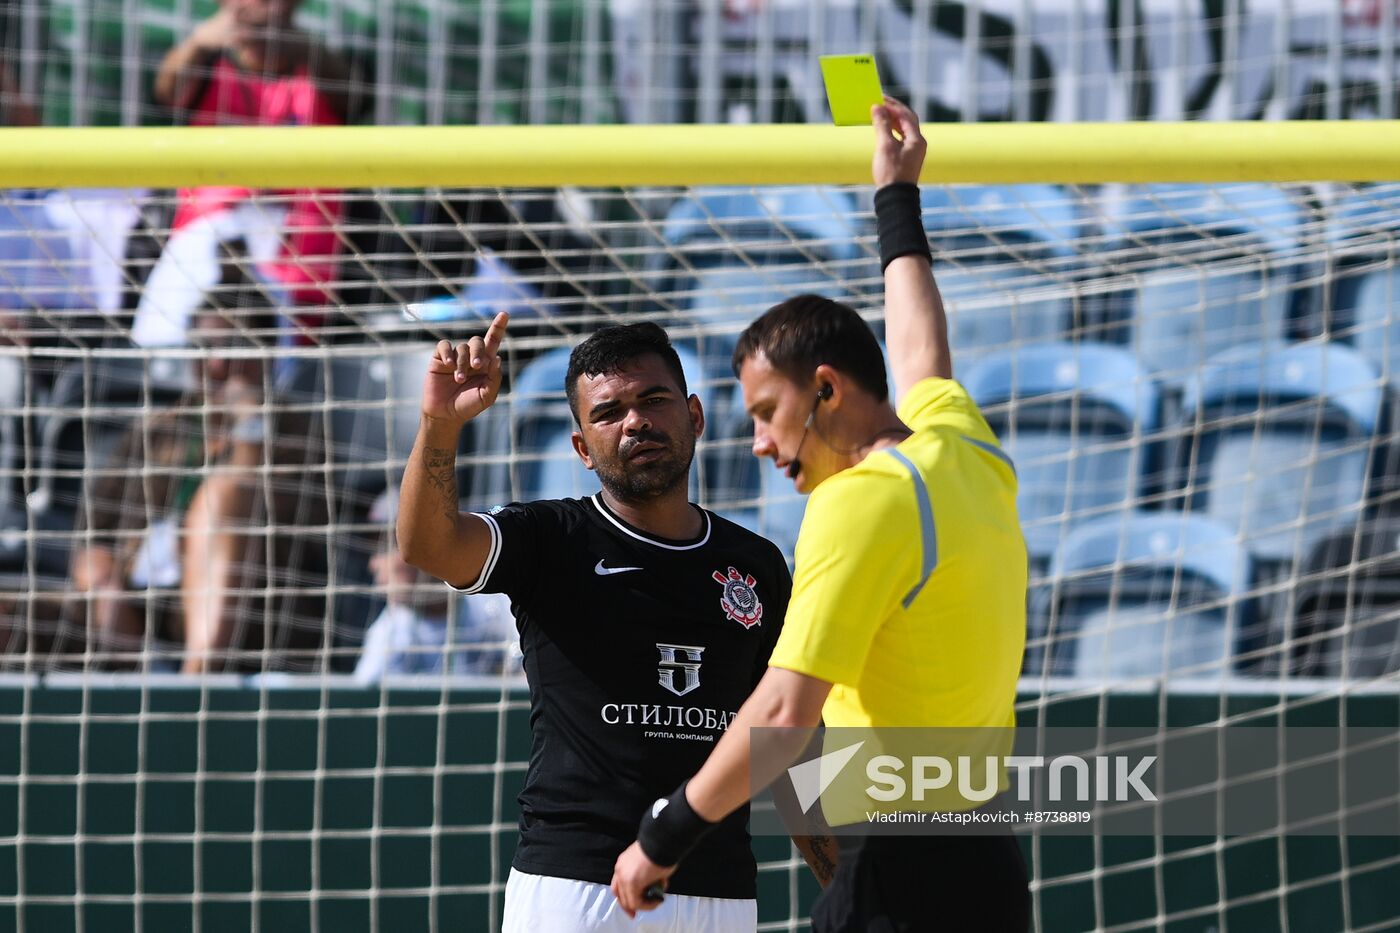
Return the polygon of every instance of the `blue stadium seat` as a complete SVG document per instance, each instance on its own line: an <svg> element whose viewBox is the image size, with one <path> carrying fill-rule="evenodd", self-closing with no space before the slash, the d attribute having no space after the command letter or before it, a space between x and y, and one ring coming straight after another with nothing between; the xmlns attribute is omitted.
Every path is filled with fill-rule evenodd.
<svg viewBox="0 0 1400 933"><path fill-rule="evenodd" d="M475 253L476 261L472 276L464 282L457 294L434 297L407 305L404 312L405 319L432 322L472 320L488 322L499 312L508 311L514 324L555 317L558 309L543 297L539 288L485 246Z"/></svg>
<svg viewBox="0 0 1400 933"><path fill-rule="evenodd" d="M1141 493L1148 449L1144 439L1158 427L1159 393L1155 383L1129 351L1106 345L1057 343L994 352L971 368L963 384L982 410L1018 469L1018 507L1030 556L1039 563L1048 559L1071 527L1109 512L1124 509Z"/></svg>
<svg viewBox="0 0 1400 933"><path fill-rule="evenodd" d="M861 230L855 221L856 203L852 193L834 188L797 187L762 191L742 188L702 188L674 204L662 227L662 240L668 250L657 254L653 274L659 291L675 295L674 304L684 322L695 322L736 332L774 303L806 291L844 297L837 280L850 278L847 267L862 254L856 242ZM821 268L821 263L843 265L837 274Z"/></svg>
<svg viewBox="0 0 1400 933"><path fill-rule="evenodd" d="M760 192L749 188L714 188L696 188L689 197L678 200L666 217L662 231L663 241L670 247L728 244L743 249L804 248L827 259L855 259L859 251L855 241L858 231L854 221L855 199L850 192L835 188L796 187L766 189Z"/></svg>
<svg viewBox="0 0 1400 933"><path fill-rule="evenodd" d="M1289 672L1303 676L1374 678L1390 676L1400 670L1400 568L1400 522L1394 515L1374 518L1321 540L1312 550L1301 570L1288 632Z"/></svg>
<svg viewBox="0 0 1400 933"><path fill-rule="evenodd" d="M1375 185L1349 192L1334 205L1329 234L1333 265L1329 282L1330 332L1334 338L1356 347L1392 385L1400 385L1400 278L1400 269L1396 263L1395 239L1400 230L1400 185Z"/></svg>
<svg viewBox="0 0 1400 933"><path fill-rule="evenodd" d="M722 349L725 363L741 329L769 308L798 294L817 293L840 300L840 292L829 276L811 264L799 261L794 264L766 266L728 265L697 267L685 286L695 293L683 301L688 322L715 329L708 337L718 340L717 350Z"/></svg>
<svg viewBox="0 0 1400 933"><path fill-rule="evenodd" d="M724 407L734 387L730 364L733 348L742 329L770 307L797 294L816 293L844 301L854 296L840 281L856 278L852 270L861 262L857 239L861 231L854 218L857 205L851 192L833 188L799 187L758 191L744 188L701 188L674 204L661 229L666 250L657 252L650 272L653 291L668 296L676 325L697 330L677 334L676 343L697 353L705 381L713 386L716 403ZM710 440L732 440L725 421L713 420ZM871 256L870 279L878 279L878 265Z"/></svg>
<svg viewBox="0 0 1400 933"><path fill-rule="evenodd" d="M727 495L717 502L712 499L712 507L725 517L770 540L791 560L806 507L807 497L796 490L791 479L770 460L759 460L745 450L749 465L747 476L752 478L753 485L744 489L741 504L735 504L733 495Z"/></svg>
<svg viewBox="0 0 1400 933"><path fill-rule="evenodd" d="M1085 225L1074 199L1061 187L1049 185L1021 185L1017 186L925 187L922 192L923 221L935 248L942 257L937 270L938 286L949 312L949 337L956 364L964 366L997 349L1060 339L1072 324L1074 312L1073 290L1080 264L1073 244Z"/></svg>
<svg viewBox="0 0 1400 933"><path fill-rule="evenodd" d="M1204 512L1238 534L1259 560L1285 565L1301 558L1320 537L1356 521L1362 511L1382 397L1379 375L1356 350L1335 344L1258 343L1237 347L1211 358L1185 393L1181 417L1182 439L1171 459L1188 509Z"/></svg>
<svg viewBox="0 0 1400 933"><path fill-rule="evenodd" d="M69 232L56 222L49 208L49 192L42 190L9 190L0 204L0 308L11 310L73 310L93 307L95 299L89 270L73 250ZM60 195L58 204L62 204L66 196ZM91 232L79 229L83 233L93 237Z"/></svg>
<svg viewBox="0 0 1400 933"><path fill-rule="evenodd" d="M412 448L419 422L423 378L434 346L416 343L379 346L369 354L344 352L333 355L328 364L328 379L323 388L329 401L330 457L341 483L356 489L379 491L399 476ZM302 389L316 394L315 380L325 378L327 367L317 364L298 372L298 391L291 392L293 404Z"/></svg>
<svg viewBox="0 0 1400 933"><path fill-rule="evenodd" d="M1181 386L1204 360L1239 343L1284 338L1299 260L1300 215L1296 204L1275 187L1257 184L1236 185L1152 185L1129 189L1123 198L1109 201L1105 232L1118 265L1134 272L1135 290L1120 296L1114 316L1126 323L1126 337L1144 363L1170 385Z"/></svg>
<svg viewBox="0 0 1400 933"><path fill-rule="evenodd" d="M516 500L525 501L546 498L569 498L590 495L600 489L596 476L584 467L573 448L571 438L575 426L565 392L565 377L572 348L564 345L537 357L524 367L484 420L477 433L473 453L483 459L472 481L469 500L472 508L487 508ZM698 396L705 411L710 412L710 393L701 379L701 366L693 351L677 346L689 392ZM691 470L691 497L699 498L699 480L696 469Z"/></svg>
<svg viewBox="0 0 1400 933"><path fill-rule="evenodd" d="M1094 520L1075 529L1059 546L1052 561L1048 627L1031 641L1048 654L1047 673L1097 679L1223 676L1234 669L1237 644L1250 624L1251 609L1248 598L1253 571L1249 555L1229 528L1202 516L1177 513L1124 512Z"/></svg>

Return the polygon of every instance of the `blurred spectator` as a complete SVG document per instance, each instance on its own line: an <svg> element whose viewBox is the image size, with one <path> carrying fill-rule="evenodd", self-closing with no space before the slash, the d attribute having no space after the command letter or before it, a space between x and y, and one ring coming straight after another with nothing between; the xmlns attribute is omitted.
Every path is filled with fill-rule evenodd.
<svg viewBox="0 0 1400 933"><path fill-rule="evenodd" d="M184 644L182 671L292 669L314 667L325 623L326 546L322 530L328 523L320 429L307 415L283 409L269 392L263 356L277 326L267 306L231 308L207 302L196 314L194 338L209 351L196 366L199 390L176 409L140 419L125 434L85 492L71 572L74 594L68 610L83 617L90 651L136 653L151 645Z"/></svg>
<svg viewBox="0 0 1400 933"><path fill-rule="evenodd" d="M362 655L354 674L361 682L373 682L387 675L440 674L450 653L447 671L452 674L496 674L520 671L515 625L508 598L496 594L459 598L447 586L404 561L393 540L399 490L392 488L379 496L370 511L370 520L387 526L370 564L376 585L385 589L386 607L366 631ZM449 624L453 601L457 602L455 624Z"/></svg>
<svg viewBox="0 0 1400 933"><path fill-rule="evenodd" d="M340 57L292 23L300 0L220 0L219 10L166 55L157 75L154 90L157 101L172 107L178 117L195 126L254 125L336 125L346 123L351 109L351 71ZM181 190L170 236L138 303L132 338L141 346L182 345L191 313L218 275L217 242L237 237L245 239L260 274L298 305L317 306L332 300L325 287L334 280L340 241L335 229L345 210L337 192L309 190L283 191L274 198L255 198L256 191L242 187L211 186ZM314 326L316 315L295 315L297 322Z"/></svg>
<svg viewBox="0 0 1400 933"><path fill-rule="evenodd" d="M70 188L61 190L10 190L0 193L0 340L8 344L44 343L35 336L64 330L47 311L112 314L120 305L122 258L126 239L137 217L140 192ZM21 90L9 65L0 59L0 126L33 127L40 125L38 112Z"/></svg>
<svg viewBox="0 0 1400 933"><path fill-rule="evenodd" d="M31 127L40 125L40 119L37 110L23 92L8 63L0 64L0 125L18 127Z"/></svg>

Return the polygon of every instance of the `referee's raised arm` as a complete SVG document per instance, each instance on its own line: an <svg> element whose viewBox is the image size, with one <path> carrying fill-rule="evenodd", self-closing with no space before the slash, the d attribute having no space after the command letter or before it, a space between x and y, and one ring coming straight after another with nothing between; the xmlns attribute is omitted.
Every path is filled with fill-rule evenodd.
<svg viewBox="0 0 1400 933"><path fill-rule="evenodd" d="M952 378L953 372L943 305L931 271L931 255L921 218L918 182L927 147L916 116L905 104L887 96L884 104L871 108L877 138L871 173L876 187L875 204L885 291L887 342L897 398L925 378Z"/></svg>
<svg viewBox="0 0 1400 933"><path fill-rule="evenodd" d="M450 341L440 340L429 362L424 383L420 428L403 476L396 529L399 548L405 561L455 586L466 586L479 577L490 552L491 532L482 518L460 511L456 477L456 451L463 426L495 402L501 383L501 362L498 352L508 326L508 313L502 312L495 316L485 335L454 346Z"/></svg>

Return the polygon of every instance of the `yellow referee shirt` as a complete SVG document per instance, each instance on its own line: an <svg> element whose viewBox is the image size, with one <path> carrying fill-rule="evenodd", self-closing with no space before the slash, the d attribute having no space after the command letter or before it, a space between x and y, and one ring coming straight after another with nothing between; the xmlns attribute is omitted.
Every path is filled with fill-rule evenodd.
<svg viewBox="0 0 1400 933"><path fill-rule="evenodd" d="M1017 514L1015 470L973 401L956 381L932 378L916 384L898 406L899 417L915 433L896 447L874 452L857 465L825 480L812 492L796 546L796 567L790 606L770 664L834 683L823 712L827 727L1013 727L1015 690L1024 648L1027 556Z"/></svg>

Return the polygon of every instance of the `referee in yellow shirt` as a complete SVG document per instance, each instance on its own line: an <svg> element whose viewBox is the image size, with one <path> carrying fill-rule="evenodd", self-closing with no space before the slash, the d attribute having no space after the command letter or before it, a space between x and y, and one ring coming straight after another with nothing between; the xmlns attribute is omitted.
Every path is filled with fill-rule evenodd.
<svg viewBox="0 0 1400 933"><path fill-rule="evenodd" d="M777 305L748 327L735 350L735 366L755 429L754 454L772 458L810 498L796 548L796 568L788 614L767 672L699 773L644 814L637 841L618 858L611 886L628 912L649 910L648 887L663 883L697 840L750 797L750 728L829 726L1013 728L1014 701L1024 645L1027 560L1016 509L1016 472L975 405L953 376L942 302L934 282L916 187L927 147L913 112L890 97L872 114L877 136L873 173L885 293L888 343L898 409L888 396L881 353L873 335L852 308L808 294ZM838 864L813 912L814 931L1027 930L1030 912L1026 869L1015 837L1007 835L875 835L843 841ZM777 771L751 775L757 787L778 778Z"/></svg>

